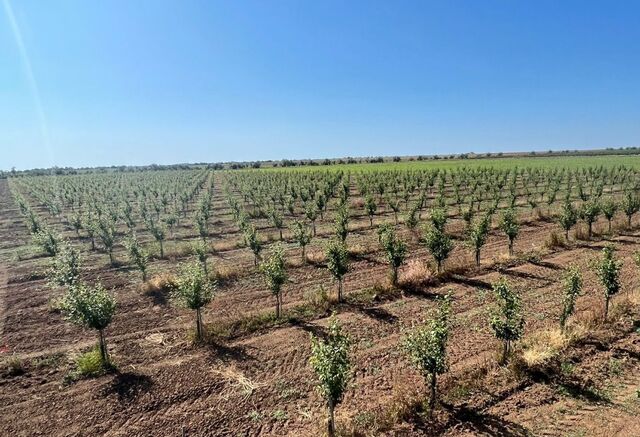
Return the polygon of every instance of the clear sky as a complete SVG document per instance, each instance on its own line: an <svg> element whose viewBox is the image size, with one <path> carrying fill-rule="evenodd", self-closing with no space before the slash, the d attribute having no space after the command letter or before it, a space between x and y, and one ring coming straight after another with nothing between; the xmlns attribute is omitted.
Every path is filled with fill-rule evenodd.
<svg viewBox="0 0 640 437"><path fill-rule="evenodd" d="M472 0L414 1L210 1L162 0L90 1L0 0L0 168L168 163L295 158L590 148L640 145L640 1L514 1Z"/></svg>

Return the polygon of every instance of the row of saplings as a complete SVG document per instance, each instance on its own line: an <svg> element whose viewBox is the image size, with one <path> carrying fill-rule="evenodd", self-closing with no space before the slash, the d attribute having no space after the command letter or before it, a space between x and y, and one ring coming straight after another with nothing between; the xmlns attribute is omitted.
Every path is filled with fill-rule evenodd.
<svg viewBox="0 0 640 437"><path fill-rule="evenodd" d="M102 369L108 370L113 368L105 341L104 331L112 320L116 307L115 298L102 285L90 286L80 280L80 255L70 246L66 244L55 259L49 276L50 284L67 288L58 306L69 321L98 332L100 357ZM311 364L318 378L318 390L326 401L329 415L328 426L328 435L335 435L334 410L343 397L352 373L352 367L349 355L350 342L334 315L330 320L327 336L320 337L311 336ZM404 346L411 360L424 377L430 390L429 410L433 411L436 401L437 376L447 371L446 347L449 336L452 298L450 294L440 299L436 316L406 335ZM196 312L196 342L203 338L202 310L213 298L216 285L206 272L206 254L199 261L182 264L171 295L179 304ZM490 318L490 325L496 337L503 342L502 362L506 362L511 353L513 343L523 337L524 321L521 299L505 279L501 279L492 286L499 305ZM597 275L604 288L605 304L604 318L607 318L610 299L620 291L620 271L622 263L615 259L613 246L603 248L603 256L595 266ZM277 244L272 255L260 265L267 284L276 297L276 316L280 318L281 304L281 288L287 279L283 248ZM569 267L567 271L564 284L564 297L560 322L563 333L568 319L574 311L576 300L582 289L582 277L577 267ZM347 254L343 244L329 243L326 254L329 269L340 282L347 269ZM388 254L394 278L400 263L393 259L393 254L403 253L401 241L395 238L392 228L383 227L379 234L381 244ZM640 263L640 253L636 253L636 262Z"/></svg>

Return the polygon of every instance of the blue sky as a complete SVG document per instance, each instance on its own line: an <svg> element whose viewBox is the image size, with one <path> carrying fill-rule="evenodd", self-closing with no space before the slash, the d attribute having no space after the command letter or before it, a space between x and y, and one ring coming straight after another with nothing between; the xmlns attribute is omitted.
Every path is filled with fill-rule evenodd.
<svg viewBox="0 0 640 437"><path fill-rule="evenodd" d="M562 149L640 145L640 1L536 1L300 1L79 1L0 0L0 168L137 164L293 158Z"/></svg>

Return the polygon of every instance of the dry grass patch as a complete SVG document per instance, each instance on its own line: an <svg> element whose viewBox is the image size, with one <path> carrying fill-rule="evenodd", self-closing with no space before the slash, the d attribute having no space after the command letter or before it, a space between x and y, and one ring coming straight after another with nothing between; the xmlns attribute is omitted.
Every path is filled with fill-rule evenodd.
<svg viewBox="0 0 640 437"><path fill-rule="evenodd" d="M225 240L217 241L211 244L211 246L215 252L222 252L236 249L244 247L244 242L240 239L231 239Z"/></svg>
<svg viewBox="0 0 640 437"><path fill-rule="evenodd" d="M399 283L403 286L418 286L423 284L432 278L433 274L428 265L422 260L415 259L409 261L406 266L401 269L400 274Z"/></svg>
<svg viewBox="0 0 640 437"><path fill-rule="evenodd" d="M544 244L546 248L550 249L563 248L567 247L567 243L563 236L559 232L555 231L551 231L549 235ZM577 228L576 231L577 233Z"/></svg>
<svg viewBox="0 0 640 437"><path fill-rule="evenodd" d="M526 338L522 345L522 351L521 358L528 367L533 367L541 365L553 358L563 351L571 342L571 337L562 333L560 329L552 328L542 330L535 332Z"/></svg>
<svg viewBox="0 0 640 437"><path fill-rule="evenodd" d="M240 277L243 270L239 267L227 265L215 265L214 271L212 275L214 280L215 280L220 284L227 283L236 280Z"/></svg>
<svg viewBox="0 0 640 437"><path fill-rule="evenodd" d="M177 282L176 276L172 273L164 272L154 276L150 279L143 283L140 287L141 291L145 294L152 294L160 292L165 292L170 290L176 286Z"/></svg>

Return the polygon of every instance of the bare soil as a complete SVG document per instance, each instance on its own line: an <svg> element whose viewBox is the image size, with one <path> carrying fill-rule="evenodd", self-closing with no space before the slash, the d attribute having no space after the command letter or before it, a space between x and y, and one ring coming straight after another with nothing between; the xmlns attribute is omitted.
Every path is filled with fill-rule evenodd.
<svg viewBox="0 0 640 437"><path fill-rule="evenodd" d="M521 293L526 311L526 336L557 324L560 308L562 271L570 263L577 265L584 274L585 294L579 298L576 318L597 318L602 311L603 296L590 264L610 241L624 263L622 274L623 294L614 298L614 303L639 287L638 269L631 256L640 246L640 230L625 230L622 216L615 224L616 234L605 239L606 221L596 223L596 238L591 242L571 242L567 247L547 248L544 243L556 224L532 216L523 223L514 259L508 259L506 238L495 229L482 252L482 266L475 268L470 250L459 243L446 267L450 272L440 279L402 287L401 292L384 295L388 270L366 216L352 219L348 241L355 255L344 285L348 297L378 286L381 295L365 302L350 300L335 307L337 316L353 340L354 379L337 413L338 425L344 435L640 436L640 335L638 310L609 324L594 326L592 332L542 369L522 370L496 365L499 347L488 326L488 314L493 302L490 285L503 274ZM57 292L47 286L43 274L49 260L33 254L16 259L15 253L30 240L4 180L0 180L0 358L19 357L24 371L16 375L3 369L0 378L0 434L10 436L173 436L286 436L323 435L325 411L308 364L310 333L322 332L329 314L319 314L227 338L217 338L209 344L197 347L188 340L195 321L194 314L174 306L161 291L150 295L140 292L138 272L124 267L110 268L105 254L97 252L87 254L88 275L116 291L118 312L106 335L118 372L66 384L65 379L74 366L74 356L96 344L95 334L70 325L50 305ZM238 239L220 194L216 196L214 243L222 248L212 258L213 264L235 270L237 278L221 283L213 303L207 308L203 319L210 326L272 311L275 303L253 264L253 253L234 244ZM399 347L407 329L423 320L435 306L434 298L449 291L453 292L455 323L449 349L450 370L439 382L442 398L434 417L426 419L416 401L428 395L422 380ZM304 264L297 262L300 250L290 244L290 281L284 292L285 311L306 304L309 292L335 287L321 261ZM427 253L414 237L402 230L410 246L410 262L428 262ZM312 258L321 251L323 235L330 233L331 221L325 218L309 251ZM153 260L152 275L175 270L175 260ZM453 220L452 232L462 232L461 220ZM393 220L393 214L381 213L375 221ZM264 224L262 230L275 236L277 231ZM410 273L407 267L401 273L401 281Z"/></svg>

